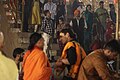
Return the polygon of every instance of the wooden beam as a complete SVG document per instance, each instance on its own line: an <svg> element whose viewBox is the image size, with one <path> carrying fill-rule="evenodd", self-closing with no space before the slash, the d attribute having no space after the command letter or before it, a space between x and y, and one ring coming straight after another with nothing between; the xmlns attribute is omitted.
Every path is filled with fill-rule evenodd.
<svg viewBox="0 0 120 80"><path fill-rule="evenodd" d="M119 33L120 29L120 12L119 14L120 10L120 0L118 0L118 2L116 4L116 10L117 14L116 23L116 39L119 40L119 35L120 37ZM120 60L120 55L118 55L117 58L117 63L116 67L117 73L119 70L120 61L119 63Z"/></svg>

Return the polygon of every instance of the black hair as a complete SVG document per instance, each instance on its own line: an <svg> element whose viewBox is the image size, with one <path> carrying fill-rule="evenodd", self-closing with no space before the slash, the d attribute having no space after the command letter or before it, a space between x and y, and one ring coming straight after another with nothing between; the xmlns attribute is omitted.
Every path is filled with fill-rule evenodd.
<svg viewBox="0 0 120 80"><path fill-rule="evenodd" d="M91 9L92 7L89 3L86 7L86 11L89 5Z"/></svg>
<svg viewBox="0 0 120 80"><path fill-rule="evenodd" d="M63 17L59 17L59 21L60 19L63 23L64 19Z"/></svg>
<svg viewBox="0 0 120 80"><path fill-rule="evenodd" d="M104 1L100 1L99 4L104 4Z"/></svg>
<svg viewBox="0 0 120 80"><path fill-rule="evenodd" d="M38 33L34 32L36 33L31 34L29 41L29 43L28 50L32 50L37 42L38 40L42 38L42 35Z"/></svg>
<svg viewBox="0 0 120 80"><path fill-rule="evenodd" d="M89 3L86 7L90 6L91 7L92 7Z"/></svg>
<svg viewBox="0 0 120 80"><path fill-rule="evenodd" d="M114 4L109 4L109 6L110 8L114 7Z"/></svg>
<svg viewBox="0 0 120 80"><path fill-rule="evenodd" d="M111 40L105 44L103 48L106 49L108 49L113 52L117 52L120 53L120 44L117 40L113 39Z"/></svg>
<svg viewBox="0 0 120 80"><path fill-rule="evenodd" d="M44 13L45 16L47 16L47 13L51 11L48 10L45 10Z"/></svg>
<svg viewBox="0 0 120 80"><path fill-rule="evenodd" d="M68 28L70 29L62 29L60 32L65 34L66 36L66 33L69 33L70 37L74 39L76 39L76 36L72 29Z"/></svg>
<svg viewBox="0 0 120 80"><path fill-rule="evenodd" d="M15 48L13 52L13 57L16 58L17 54L20 54L24 52L24 49L20 48Z"/></svg>

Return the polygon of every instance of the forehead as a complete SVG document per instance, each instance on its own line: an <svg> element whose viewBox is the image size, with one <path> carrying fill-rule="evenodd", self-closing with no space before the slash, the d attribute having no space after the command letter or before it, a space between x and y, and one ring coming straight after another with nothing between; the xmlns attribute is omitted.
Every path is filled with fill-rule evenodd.
<svg viewBox="0 0 120 80"><path fill-rule="evenodd" d="M39 40L44 40L44 38L40 38Z"/></svg>

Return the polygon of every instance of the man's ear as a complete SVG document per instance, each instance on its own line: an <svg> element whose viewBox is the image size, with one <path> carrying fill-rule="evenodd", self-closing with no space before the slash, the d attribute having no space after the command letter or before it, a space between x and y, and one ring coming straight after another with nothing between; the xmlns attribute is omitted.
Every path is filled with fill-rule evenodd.
<svg viewBox="0 0 120 80"><path fill-rule="evenodd" d="M64 36L69 37L69 33L65 33L67 34Z"/></svg>
<svg viewBox="0 0 120 80"><path fill-rule="evenodd" d="M110 55L111 53L111 51L109 50L107 50L107 54Z"/></svg>

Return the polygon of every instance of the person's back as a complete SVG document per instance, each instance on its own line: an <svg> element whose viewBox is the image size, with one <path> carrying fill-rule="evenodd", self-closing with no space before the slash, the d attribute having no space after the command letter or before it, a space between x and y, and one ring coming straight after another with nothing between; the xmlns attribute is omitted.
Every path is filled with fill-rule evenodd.
<svg viewBox="0 0 120 80"><path fill-rule="evenodd" d="M79 71L78 80L117 80L117 78L119 78L118 80L120 79L120 77L117 76L116 78L116 75L119 75L114 72L110 71L110 69L107 65L107 62L112 60L116 60L118 53L120 53L120 43L116 40L112 39L114 40L112 40L108 42L104 45L103 49L99 49L92 52L84 59L82 63Z"/></svg>
<svg viewBox="0 0 120 80"><path fill-rule="evenodd" d="M101 72L104 70L106 70L106 68L104 68L103 64L100 63L102 63L106 64L107 61L106 60L105 55L104 57L103 52L100 48L100 50L97 50L91 53L86 57L82 63L79 74L78 80L100 80L102 79L98 76L104 77L104 79L109 80L109 78L105 77L107 76L105 75L110 76L107 72L107 71L103 73Z"/></svg>
<svg viewBox="0 0 120 80"><path fill-rule="evenodd" d="M0 32L0 80L17 80L18 76L18 71L17 67L15 63L12 59L10 59L3 55L2 50L1 50L3 46L4 38L3 34L4 33Z"/></svg>
<svg viewBox="0 0 120 80"><path fill-rule="evenodd" d="M16 65L14 61L8 58L3 55L2 54L0 51L0 80L17 80L18 72L17 66Z"/></svg>

